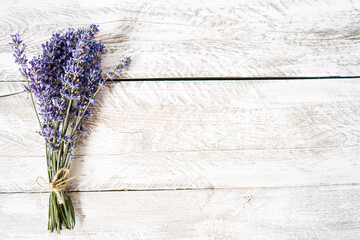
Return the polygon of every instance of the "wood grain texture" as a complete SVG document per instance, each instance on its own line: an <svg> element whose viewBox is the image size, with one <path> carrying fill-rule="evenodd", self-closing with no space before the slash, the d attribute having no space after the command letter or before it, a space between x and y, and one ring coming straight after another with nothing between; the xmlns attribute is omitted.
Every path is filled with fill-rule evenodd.
<svg viewBox="0 0 360 240"><path fill-rule="evenodd" d="M64 2L44 0L34 1L21 0L17 1L8 0L2 1L0 29L0 81L14 81L21 80L8 45L9 34L20 33L27 44L29 56L40 54L40 45L50 37L52 31L72 27L76 28L95 23L101 26L100 38L107 47L107 54L104 60L104 68L115 65L122 56L131 55L134 60L132 66L122 77L127 78L241 77L360 76L360 49L360 2L351 0L334 1L330 0L296 1L266 0L217 1L213 0L199 1L184 0L180 1L151 1L147 0L127 1L90 1L72 0Z"/></svg>
<svg viewBox="0 0 360 240"><path fill-rule="evenodd" d="M360 212L358 206L360 199L360 186L330 186L332 187L288 188L284 189L268 188L234 190L159 191L137 192L91 192L71 193L76 208L77 222L76 230L70 231L63 231L61 236L48 234L45 229L47 218L48 194L0 194L0 235L5 239L72 239L278 239L337 239L356 240L360 238Z"/></svg>
<svg viewBox="0 0 360 240"><path fill-rule="evenodd" d="M82 190L161 189L196 188L278 187L360 183L359 166L360 142L360 84L359 79L347 80L250 81L120 82L111 84L102 92L95 112L95 116L89 123L87 136L79 147L78 158L73 164L72 174L87 173L88 177L81 178L71 183L71 189ZM34 133L37 127L36 119L26 94L21 93L0 98L0 175L3 179L0 183L0 192L39 191L33 180L38 176L46 176L46 167L44 155L43 139ZM22 83L1 83L0 96L21 91ZM15 175L24 176L18 179Z"/></svg>

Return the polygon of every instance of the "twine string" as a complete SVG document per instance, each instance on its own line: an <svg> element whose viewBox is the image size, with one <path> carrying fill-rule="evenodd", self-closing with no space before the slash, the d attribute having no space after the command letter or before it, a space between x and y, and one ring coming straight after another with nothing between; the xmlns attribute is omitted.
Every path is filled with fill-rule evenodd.
<svg viewBox="0 0 360 240"><path fill-rule="evenodd" d="M56 172L55 176L52 181L48 183L43 177L39 176L36 179L36 183L42 188L51 192L55 192L58 198L58 200L59 204L63 204L63 200L61 196L60 192L65 190L68 182L75 179L80 177L81 176L86 176L86 174L82 174L74 176L70 178L66 179L69 175L70 173L69 169L65 168L61 168ZM62 177L60 179L59 177L61 173L64 173ZM39 178L42 182L43 183L39 183Z"/></svg>

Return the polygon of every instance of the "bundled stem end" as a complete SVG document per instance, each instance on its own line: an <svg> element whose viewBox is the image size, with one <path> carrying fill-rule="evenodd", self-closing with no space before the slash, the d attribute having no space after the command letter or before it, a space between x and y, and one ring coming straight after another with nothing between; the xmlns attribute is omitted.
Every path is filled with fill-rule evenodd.
<svg viewBox="0 0 360 240"><path fill-rule="evenodd" d="M37 184L41 187L51 192L49 199L49 211L48 228L52 233L55 229L59 234L63 224L66 229L73 229L75 225L75 215L73 205L70 196L66 192L66 186L69 181L82 176L86 176L85 174L77 175L71 178L67 178L70 172L67 168L63 167L58 170L54 176L49 176L49 182L48 184L43 177L39 176L36 180ZM42 183L39 182L41 179Z"/></svg>
<svg viewBox="0 0 360 240"><path fill-rule="evenodd" d="M56 193L55 192L51 192L49 198L49 211L48 226L48 230L51 232L56 231L58 234L65 226L65 229L73 229L75 226L75 213L71 198L65 191L60 191L60 193L58 193L62 196L63 202L63 203L58 202L58 197Z"/></svg>

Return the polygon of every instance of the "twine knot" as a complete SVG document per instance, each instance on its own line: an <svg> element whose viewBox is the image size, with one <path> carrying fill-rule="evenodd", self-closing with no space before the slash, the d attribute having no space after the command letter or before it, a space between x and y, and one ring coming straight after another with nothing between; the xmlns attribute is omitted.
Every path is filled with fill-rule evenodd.
<svg viewBox="0 0 360 240"><path fill-rule="evenodd" d="M82 174L74 176L70 178L66 179L70 173L69 169L65 168L61 168L56 172L55 176L52 181L48 183L44 178L40 176L36 178L36 183L42 188L51 192L55 192L58 198L58 200L59 204L63 204L63 200L61 196L60 191L64 191L66 188L68 182L81 176L86 176L86 174ZM42 180L43 184L39 184L39 179ZM60 179L59 176L62 173L64 173L62 177Z"/></svg>

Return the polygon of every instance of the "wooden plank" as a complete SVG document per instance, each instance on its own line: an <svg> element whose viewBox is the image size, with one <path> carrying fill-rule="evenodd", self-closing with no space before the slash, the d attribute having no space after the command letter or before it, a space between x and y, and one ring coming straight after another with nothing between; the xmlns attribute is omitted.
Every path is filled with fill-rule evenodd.
<svg viewBox="0 0 360 240"><path fill-rule="evenodd" d="M111 84L101 93L100 100L95 111L95 117L90 121L88 134L79 147L78 158L73 165L72 174L87 173L87 177L80 178L72 183L72 189L85 190L208 188L262 187L322 185L327 184L345 184L360 183L359 145L360 135L359 117L360 113L360 79L347 80L250 81L126 82L118 82ZM38 176L46 176L43 139L34 133L37 124L30 102L25 93L0 98L0 174L2 178L0 185L0 191L5 192L39 191L33 180ZM0 95L21 91L22 83L1 83Z"/></svg>
<svg viewBox="0 0 360 240"><path fill-rule="evenodd" d="M29 46L28 51L29 56L40 54L40 45L50 37L52 31L74 27L86 26L93 23L101 25L101 33L99 37L107 46L107 55L104 59L104 67L110 67L116 64L123 55L131 55L134 60L132 66L122 77L127 78L224 77L282 77L325 76L360 76L360 38L360 25L359 18L360 2L349 0L337 1L325 0L303 1L260 0L224 1L209 0L205 1L153 1L147 0L127 1L90 1L72 0L64 2L43 0L37 1L17 1L7 0L2 2L0 27L3 35L0 39L0 81L15 81L20 79L8 45L9 34L20 33Z"/></svg>
<svg viewBox="0 0 360 240"><path fill-rule="evenodd" d="M329 186L331 187L297 188L273 188L217 190L173 191L117 192L90 192L72 193L77 217L77 227L72 231L62 231L61 239L198 239L347 239L360 239L360 213L358 205L360 198L360 186ZM46 230L47 222L48 194L4 194L0 195L0 235L6 239L59 239L56 234L49 234Z"/></svg>

